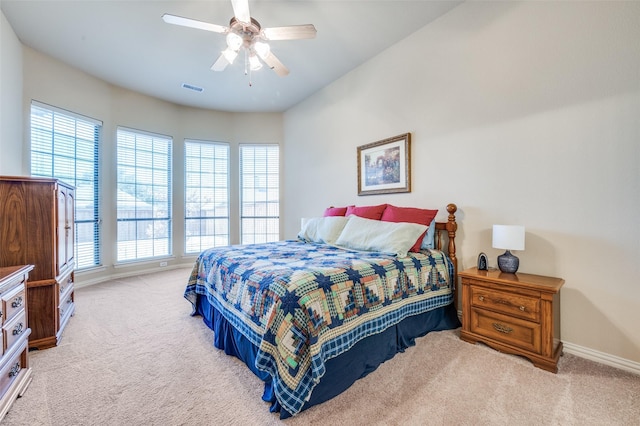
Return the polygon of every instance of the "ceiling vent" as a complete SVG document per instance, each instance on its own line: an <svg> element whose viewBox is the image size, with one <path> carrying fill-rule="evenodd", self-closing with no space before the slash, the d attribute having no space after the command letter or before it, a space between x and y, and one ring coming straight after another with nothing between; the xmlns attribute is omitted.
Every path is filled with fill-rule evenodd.
<svg viewBox="0 0 640 426"><path fill-rule="evenodd" d="M203 88L192 85L187 83L183 83L182 86L183 88L195 91L200 93L203 92Z"/></svg>

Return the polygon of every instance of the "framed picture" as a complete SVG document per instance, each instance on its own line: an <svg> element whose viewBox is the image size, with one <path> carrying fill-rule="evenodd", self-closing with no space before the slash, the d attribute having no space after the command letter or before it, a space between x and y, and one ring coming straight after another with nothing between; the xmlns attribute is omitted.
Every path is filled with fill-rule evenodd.
<svg viewBox="0 0 640 426"><path fill-rule="evenodd" d="M411 192L410 175L410 145L411 139L410 132L393 137L357 147L357 157L358 195L366 195L407 192Z"/></svg>

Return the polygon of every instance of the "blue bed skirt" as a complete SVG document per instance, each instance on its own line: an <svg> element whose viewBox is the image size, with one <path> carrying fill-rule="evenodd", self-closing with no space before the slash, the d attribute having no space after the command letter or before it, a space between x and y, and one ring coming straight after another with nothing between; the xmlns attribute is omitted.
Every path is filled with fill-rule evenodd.
<svg viewBox="0 0 640 426"><path fill-rule="evenodd" d="M357 380L372 372L382 363L392 358L396 354L415 344L415 338L426 335L428 332L459 328L460 324L454 306L451 304L419 315L408 317L395 326L390 327L381 333L367 337L354 345L351 349L336 357L325 362L326 372L314 389L309 400L303 406L303 410L328 400L343 392ZM242 360L254 374L264 381L264 391L262 399L271 404L270 412L279 412L282 420L292 415L279 404L273 391L272 379L269 374L256 368L255 361L258 348L251 343L239 332L208 302L207 298L199 295L194 315L200 315L205 323L214 333L214 346L219 349Z"/></svg>

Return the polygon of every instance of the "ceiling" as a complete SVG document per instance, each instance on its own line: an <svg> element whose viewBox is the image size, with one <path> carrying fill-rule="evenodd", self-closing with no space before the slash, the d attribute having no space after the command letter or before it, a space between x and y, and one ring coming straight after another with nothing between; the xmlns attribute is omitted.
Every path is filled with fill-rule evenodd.
<svg viewBox="0 0 640 426"><path fill-rule="evenodd" d="M109 83L181 105L232 112L283 112L379 53L460 4L457 0L415 0L411 1L357 0L344 1L314 0L249 0L251 16L260 22L263 28L313 23L318 31L315 39L270 42L272 52L291 70L288 76L280 77L266 67L245 76L243 60L238 60L221 72L210 71L210 67L226 46L225 37L220 34L164 23L160 16L167 13L227 26L233 14L231 0L183 1L117 0L1 0L0 8L22 43ZM183 88L183 83L203 88L201 93Z"/></svg>

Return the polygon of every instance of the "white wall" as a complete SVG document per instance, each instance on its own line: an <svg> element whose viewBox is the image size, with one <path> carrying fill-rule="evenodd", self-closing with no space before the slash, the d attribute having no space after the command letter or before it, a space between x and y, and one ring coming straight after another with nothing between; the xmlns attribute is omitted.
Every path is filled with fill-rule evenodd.
<svg viewBox="0 0 640 426"><path fill-rule="evenodd" d="M21 174L22 152L22 141L23 137L22 130L22 45L2 12L0 12L0 142L0 169L4 175L17 175Z"/></svg>
<svg viewBox="0 0 640 426"><path fill-rule="evenodd" d="M103 217L103 268L87 272L76 273L76 280L79 286L113 277L128 275L158 268L159 261L121 265L116 265L116 217L115 213L116 197L116 145L115 140L118 125L171 136L174 142L173 157L173 259L168 260L169 267L192 263L196 256L183 256L184 220L183 188L184 184L184 138L230 142L231 165L230 174L231 185L238 187L238 147L240 143L281 143L284 137L281 113L255 113L245 114L196 109L180 106L116 87L25 46L22 47L24 88L18 100L22 110L17 120L20 124L23 137L18 151L23 150L24 155L20 156L11 152L7 161L23 165L12 174L28 176L30 168L29 160L30 144L30 100L35 100L103 121L101 147L101 197ZM236 244L239 240L239 200L237 191L232 191L231 202L231 241ZM2 165L0 174L8 174Z"/></svg>
<svg viewBox="0 0 640 426"><path fill-rule="evenodd" d="M475 265L478 252L486 251L493 266L500 251L491 248L492 224L518 224L526 226L526 250L518 253L521 272L563 277L566 281L561 293L562 340L567 345L640 363L640 229L640 17L640 2L466 2L285 113L285 166L284 208L286 238L296 235L300 217L318 215L329 205L392 203L396 205L440 208L443 219L447 202L458 204L459 230L457 244L461 270ZM412 132L412 193L357 197L356 147L405 132Z"/></svg>

